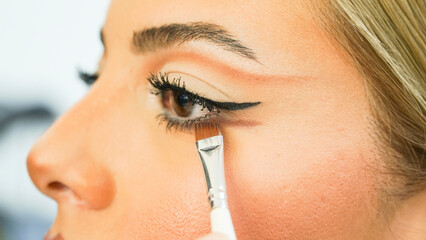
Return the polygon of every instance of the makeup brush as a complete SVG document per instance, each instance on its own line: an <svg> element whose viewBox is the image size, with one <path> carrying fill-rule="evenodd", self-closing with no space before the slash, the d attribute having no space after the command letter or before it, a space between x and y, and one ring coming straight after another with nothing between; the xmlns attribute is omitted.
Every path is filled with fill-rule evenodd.
<svg viewBox="0 0 426 240"><path fill-rule="evenodd" d="M225 234L230 240L236 240L236 237L227 201L226 185L224 171L223 139L223 138L216 124L208 123L206 124L200 124L195 127L195 132L196 146L203 165L207 186L209 199L211 207L210 215L212 232Z"/></svg>

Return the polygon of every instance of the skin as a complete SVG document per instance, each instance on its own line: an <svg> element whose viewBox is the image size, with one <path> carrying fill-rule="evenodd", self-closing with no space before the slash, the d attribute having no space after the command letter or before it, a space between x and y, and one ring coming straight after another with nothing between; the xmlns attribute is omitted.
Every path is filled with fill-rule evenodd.
<svg viewBox="0 0 426 240"><path fill-rule="evenodd" d="M225 171L230 209L238 239L380 239L382 220L378 215L381 177L373 171L380 161L372 136L371 116L362 79L350 58L319 27L312 10L306 7L304 1L217 1L213 3L192 0L170 1L113 0L103 29L106 50L100 61L100 77L86 96L57 121L35 144L28 157L28 171L36 186L44 193L58 202L58 215L50 231L52 235L59 233L66 239L194 239L210 233L209 206L203 169L195 147L193 130L165 130L165 124L159 124L156 116L162 112L158 97L151 94L146 79L149 73L161 69L166 69L196 77L186 82L188 88L201 92L209 99L243 102L262 102L258 106L244 110L223 113L227 120L219 124L225 140ZM185 23L208 22L220 25L256 52L258 62L249 60L204 41L194 42L147 54L136 54L130 47L133 31L170 23ZM207 239L221 239L212 235Z"/></svg>

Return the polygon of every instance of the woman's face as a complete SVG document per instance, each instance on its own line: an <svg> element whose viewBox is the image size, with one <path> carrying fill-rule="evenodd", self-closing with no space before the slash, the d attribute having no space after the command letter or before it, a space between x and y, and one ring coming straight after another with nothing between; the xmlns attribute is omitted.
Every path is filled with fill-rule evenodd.
<svg viewBox="0 0 426 240"><path fill-rule="evenodd" d="M60 233L67 239L193 239L209 232L209 205L203 168L195 147L193 125L166 130L168 119L181 125L210 113L208 109L202 110L198 103L189 107L189 116L181 106L186 98L168 89L155 89L147 80L150 74L169 73L169 84L177 84L170 79L181 77L180 87L214 101L227 102L261 102L257 105L239 110L213 109L211 120L218 123L225 140L225 170L230 208L238 239L362 239L377 230L378 186L379 178L370 170L377 160L371 135L371 118L362 81L353 63L320 27L307 3L299 0L279 1L169 1L113 0L103 31L105 52L100 61L99 77L87 95L55 123L38 141L29 154L28 167L32 179L40 190L58 202L58 215L50 233Z"/></svg>

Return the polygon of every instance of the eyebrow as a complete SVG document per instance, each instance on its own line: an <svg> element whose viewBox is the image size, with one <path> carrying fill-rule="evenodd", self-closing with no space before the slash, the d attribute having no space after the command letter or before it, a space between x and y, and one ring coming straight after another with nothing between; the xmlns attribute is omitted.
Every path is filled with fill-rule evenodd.
<svg viewBox="0 0 426 240"><path fill-rule="evenodd" d="M257 61L254 51L244 45L221 26L212 23L194 22L193 23L183 24L176 23L163 25L158 27L153 27L138 31L133 33L132 46L135 51L141 53L152 52L161 49L163 49L182 44L187 42L203 40L212 43L238 55L248 59Z"/></svg>

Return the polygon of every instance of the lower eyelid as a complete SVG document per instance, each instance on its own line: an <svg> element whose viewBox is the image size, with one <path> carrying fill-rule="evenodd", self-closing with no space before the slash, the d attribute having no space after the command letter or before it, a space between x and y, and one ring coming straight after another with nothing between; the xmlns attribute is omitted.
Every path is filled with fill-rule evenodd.
<svg viewBox="0 0 426 240"><path fill-rule="evenodd" d="M159 115L156 117L160 120L160 124L165 121L167 123L166 128L168 131L172 128L176 128L178 130L192 130L193 127L198 123L208 121L215 116L210 116L210 114L197 118L193 119L183 120L179 120L172 117L171 117L165 113Z"/></svg>

